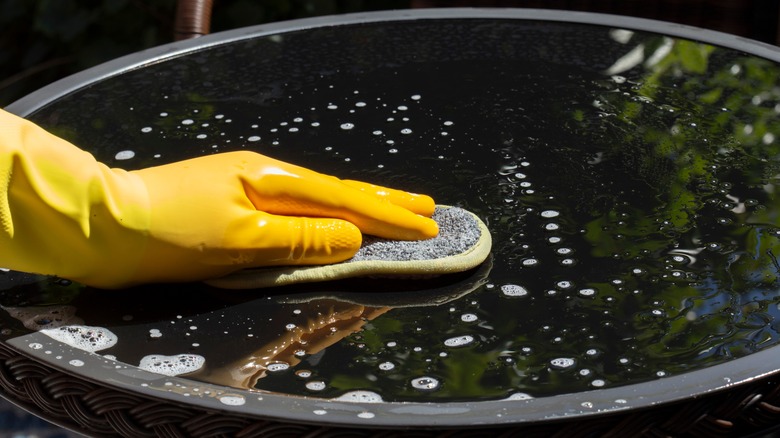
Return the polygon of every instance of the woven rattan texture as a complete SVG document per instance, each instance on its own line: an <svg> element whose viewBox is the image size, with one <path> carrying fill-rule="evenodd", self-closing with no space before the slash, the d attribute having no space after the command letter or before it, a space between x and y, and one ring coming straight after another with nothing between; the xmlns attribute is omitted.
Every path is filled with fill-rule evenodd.
<svg viewBox="0 0 780 438"><path fill-rule="evenodd" d="M288 423L278 421L239 417L124 392L69 375L23 355L7 346L0 344L0 389L4 397L38 416L85 435L100 437L270 437L274 438L289 437L329 438L334 437L388 437L401 436L413 438L441 437L464 438L488 437L493 438L522 436L527 437L719 437L744 436L769 429L780 422L780 376L771 376L700 398L646 410L599 417L580 421L564 421L556 423L487 429L431 430L405 430L359 429Z"/></svg>

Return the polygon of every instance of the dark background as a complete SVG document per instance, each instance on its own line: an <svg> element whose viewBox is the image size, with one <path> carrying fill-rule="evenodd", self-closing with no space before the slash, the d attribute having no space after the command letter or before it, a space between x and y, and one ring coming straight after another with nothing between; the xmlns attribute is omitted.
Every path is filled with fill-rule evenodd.
<svg viewBox="0 0 780 438"><path fill-rule="evenodd" d="M0 0L0 108L31 92L60 78L123 55L172 41L177 0ZM722 31L778 45L778 17L780 13L780 1L774 0L458 0L454 1L432 0L214 0L211 32L264 23L306 17L364 11L432 7L517 7L563 9L619 14L669 21Z"/></svg>

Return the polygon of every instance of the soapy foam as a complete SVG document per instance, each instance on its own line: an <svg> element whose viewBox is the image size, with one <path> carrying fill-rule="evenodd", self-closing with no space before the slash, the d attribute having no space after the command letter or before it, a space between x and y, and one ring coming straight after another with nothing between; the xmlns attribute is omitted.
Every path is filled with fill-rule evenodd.
<svg viewBox="0 0 780 438"><path fill-rule="evenodd" d="M100 327L95 327L80 325L68 325L50 329L41 330L40 332L58 341L77 349L89 352L94 352L112 347L117 343L118 337L108 329Z"/></svg>
<svg viewBox="0 0 780 438"><path fill-rule="evenodd" d="M139 368L155 373L170 376L175 376L190 373L198 370L205 364L205 357L194 354L180 354L175 356L155 355L148 355L142 358L139 365Z"/></svg>

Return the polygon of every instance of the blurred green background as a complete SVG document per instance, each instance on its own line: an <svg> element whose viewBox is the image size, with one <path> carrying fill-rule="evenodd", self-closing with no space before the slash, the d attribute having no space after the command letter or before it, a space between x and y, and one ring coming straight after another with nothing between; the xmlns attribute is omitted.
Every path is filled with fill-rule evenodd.
<svg viewBox="0 0 780 438"><path fill-rule="evenodd" d="M0 0L0 108L31 92L56 80L113 58L172 41L177 0ZM780 1L776 0L215 0L211 32L270 22L314 16L377 10L454 6L547 8L577 10L628 15L669 21L723 31L774 44L778 43L778 20Z"/></svg>

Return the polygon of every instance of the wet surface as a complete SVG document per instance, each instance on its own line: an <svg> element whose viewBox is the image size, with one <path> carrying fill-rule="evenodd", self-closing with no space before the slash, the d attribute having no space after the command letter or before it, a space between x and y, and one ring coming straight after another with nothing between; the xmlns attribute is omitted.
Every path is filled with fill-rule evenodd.
<svg viewBox="0 0 780 438"><path fill-rule="evenodd" d="M365 280L328 285L235 292L194 285L151 286L109 293L11 272L2 274L2 334L7 340L40 329L122 363L201 382L321 398L378 397L384 401L468 401L534 398L615 387L677 376L733 360L778 344L780 234L777 199L780 96L777 65L736 51L685 40L595 26L526 21L472 19L327 27L239 41L151 65L90 86L37 111L29 118L91 152L112 166L134 169L212 153L248 149L344 178L359 179L431 195L440 203L464 207L484 219L495 241L491 263L474 272L420 281Z"/></svg>

